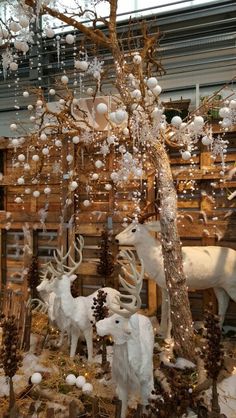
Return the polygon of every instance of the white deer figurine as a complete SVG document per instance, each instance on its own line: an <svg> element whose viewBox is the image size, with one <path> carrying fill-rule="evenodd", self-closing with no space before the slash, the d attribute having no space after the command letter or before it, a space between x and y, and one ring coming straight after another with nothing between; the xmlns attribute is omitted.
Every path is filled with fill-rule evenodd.
<svg viewBox="0 0 236 418"><path fill-rule="evenodd" d="M127 259L132 273L128 273L129 283L119 274L120 282L128 295L119 294L114 299L110 307L114 314L110 317L104 319L96 323L97 332L99 336L112 335L114 342L113 350L112 373L112 377L116 385L117 394L122 403L121 418L125 418L127 408L128 398L138 392L141 397L141 401L142 405L146 405L153 389L153 358L154 336L153 330L151 322L146 316L136 313L141 306L140 292L142 287L144 271L143 263L141 259L141 271L138 272L134 263L134 258L130 252L122 251L121 256ZM129 302L122 302L122 300L129 299ZM128 271L123 267L125 275ZM134 284L130 283L132 279Z"/></svg>
<svg viewBox="0 0 236 418"><path fill-rule="evenodd" d="M236 254L235 250L229 248L216 246L191 246L187 247L182 247L184 273L186 277L187 285L189 290L193 290L213 288L215 294L218 302L218 313L220 317L221 326L223 324L230 298L236 302ZM140 221L131 224L115 237L116 241L119 245L133 245L135 248L139 257L144 263L144 268L146 272L162 289L162 307L161 328L162 332L166 338L170 338L171 327L169 299L166 284L161 243L150 234L149 231L161 232L160 221L155 221L144 224L140 223L149 215L145 215Z"/></svg>
<svg viewBox="0 0 236 418"><path fill-rule="evenodd" d="M86 297L82 296L73 298L71 292L71 284L76 278L75 272L78 268L82 261L82 249L84 245L84 241L81 235L78 240L79 248L74 244L79 259L76 263L70 255L71 248L64 257L62 248L61 251L57 250L57 254L54 253L54 258L56 262L55 268L52 264L48 267L54 277L52 282L51 289L56 295L59 302L57 308L66 319L68 321L67 330L71 337L70 357L74 357L76 350L78 339L82 334L86 341L88 356L88 361L91 362L93 358L93 322L94 320L92 307L94 303L94 299L98 294L98 290ZM102 289L107 295L106 303L108 307L113 299L119 293L117 290L106 287ZM65 262L67 257L68 257L72 265L71 267L65 265Z"/></svg>

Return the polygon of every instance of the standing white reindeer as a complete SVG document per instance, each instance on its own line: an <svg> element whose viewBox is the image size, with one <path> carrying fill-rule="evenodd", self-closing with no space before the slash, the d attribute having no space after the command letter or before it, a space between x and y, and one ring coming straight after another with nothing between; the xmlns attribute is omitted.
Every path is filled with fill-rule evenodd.
<svg viewBox="0 0 236 418"><path fill-rule="evenodd" d="M93 320L94 320L92 307L94 303L94 298L97 298L98 290L86 297L82 296L73 298L71 292L71 284L76 278L75 272L78 268L82 261L82 250L84 245L84 241L81 235L78 240L79 246L78 248L74 243L78 258L76 263L70 255L71 247L65 256L63 256L63 249L57 251L54 255L54 260L57 262L55 267L51 264L47 267L54 277L51 286L51 290L56 294L57 300L57 312L67 321L66 328L71 337L70 357L74 357L76 350L78 339L82 334L86 341L88 356L88 361L91 362L93 357ZM117 290L106 287L102 289L107 295L106 302L108 308L113 298L119 293ZM64 265L68 257L72 266Z"/></svg>
<svg viewBox="0 0 236 418"><path fill-rule="evenodd" d="M128 396L134 394L138 391L141 396L141 401L142 405L146 405L153 389L153 358L154 336L153 330L151 322L146 316L136 313L141 306L140 292L142 287L144 271L143 263L141 259L141 271L138 272L134 263L134 257L131 252L121 251L121 256L127 259L130 267L131 273L127 272L123 265L124 272L128 275L129 283L119 274L120 282L128 295L118 294L114 299L110 307L114 314L110 317L97 322L96 324L97 332L99 336L112 335L114 342L113 350L112 373L112 377L117 387L117 394L122 403L121 417L125 418L127 408ZM122 299L128 299L130 302L122 302ZM134 284L130 282L132 280Z"/></svg>
<svg viewBox="0 0 236 418"><path fill-rule="evenodd" d="M183 268L188 288L190 290L204 289L213 288L215 294L218 302L218 313L220 317L220 323L223 324L230 298L236 302L236 254L235 250L229 248L216 246L193 246L189 247L182 247L183 261ZM155 221L144 224L140 223L151 215L141 217L139 222L133 223L115 237L117 243L121 245L133 245L137 252L139 258L143 260L146 273L162 288L162 305L161 328L162 332L166 338L170 338L171 327L169 299L166 284L161 243L150 234L149 231L161 232L160 221Z"/></svg>

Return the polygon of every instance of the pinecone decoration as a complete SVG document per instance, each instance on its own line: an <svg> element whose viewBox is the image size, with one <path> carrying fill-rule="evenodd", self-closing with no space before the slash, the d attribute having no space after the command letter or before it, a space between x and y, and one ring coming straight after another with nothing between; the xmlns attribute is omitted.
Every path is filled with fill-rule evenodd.
<svg viewBox="0 0 236 418"><path fill-rule="evenodd" d="M113 274L114 268L114 257L110 249L110 240L109 233L107 229L106 229L102 232L101 236L100 253L100 259L99 263L97 267L97 273L102 276L103 276L104 280L103 283L104 287L107 283L107 279Z"/></svg>
<svg viewBox="0 0 236 418"><path fill-rule="evenodd" d="M40 297L39 296L39 295L36 288L39 284L40 282L38 266L38 258L37 256L33 256L32 259L31 264L29 269L27 278L28 284L28 286L30 290L31 297L32 299Z"/></svg>
<svg viewBox="0 0 236 418"><path fill-rule="evenodd" d="M99 289L97 295L97 299L95 296L93 299L94 303L92 307L93 311L93 315L95 319L95 323L107 317L109 312L108 307L104 304L106 304L107 293L105 292L101 289ZM107 340L106 335L105 337L101 337L102 341L102 367L107 369L108 371L109 367L109 363L107 361L107 348L106 350L107 344Z"/></svg>

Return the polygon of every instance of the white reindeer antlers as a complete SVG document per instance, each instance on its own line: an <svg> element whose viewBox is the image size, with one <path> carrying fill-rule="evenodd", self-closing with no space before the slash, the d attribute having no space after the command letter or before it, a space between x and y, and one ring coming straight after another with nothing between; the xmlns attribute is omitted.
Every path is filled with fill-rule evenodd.
<svg viewBox="0 0 236 418"><path fill-rule="evenodd" d="M81 263L82 261L82 252L84 245L84 238L80 235L77 239L78 246L74 242L73 245L75 250L78 257L78 261L75 261L73 257L71 255L72 246L71 245L69 249L65 255L63 255L63 247L59 250L60 249L56 249L53 254L56 264L55 268L51 262L49 262L47 267L50 273L58 278L62 277L63 274L70 276L75 272ZM69 259L71 266L67 266L65 263Z"/></svg>
<svg viewBox="0 0 236 418"><path fill-rule="evenodd" d="M131 250L122 250L117 257L122 259L118 261L122 266L124 273L133 284L129 282L121 275L119 275L119 279L122 286L124 290L128 292L128 295L121 294L115 297L112 302L110 308L114 312L118 314L127 318L139 310L141 306L141 301L140 294L142 287L143 282L144 270L143 260L141 260L141 271L139 272L136 267L136 262L134 254ZM126 299L130 302L122 302L121 299ZM130 272L128 272L126 266L130 267Z"/></svg>

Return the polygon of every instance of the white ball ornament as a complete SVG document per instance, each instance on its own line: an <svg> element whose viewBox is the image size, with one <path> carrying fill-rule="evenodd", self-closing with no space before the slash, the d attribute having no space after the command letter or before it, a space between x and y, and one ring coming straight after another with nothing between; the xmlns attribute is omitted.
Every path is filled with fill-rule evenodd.
<svg viewBox="0 0 236 418"><path fill-rule="evenodd" d="M112 185L108 183L109 184L105 184L105 190L110 191L112 189Z"/></svg>
<svg viewBox="0 0 236 418"><path fill-rule="evenodd" d="M45 156L49 155L49 149L46 147L42 149L42 154Z"/></svg>
<svg viewBox="0 0 236 418"><path fill-rule="evenodd" d="M203 136L201 141L203 145L207 146L211 144L212 142L212 138L211 138L207 136Z"/></svg>
<svg viewBox="0 0 236 418"><path fill-rule="evenodd" d="M25 190L25 194L29 194L28 195L31 193L31 189L30 188L26 188Z"/></svg>
<svg viewBox="0 0 236 418"><path fill-rule="evenodd" d="M19 146L20 142L19 141L17 138L14 138L12 141L12 145L15 147Z"/></svg>
<svg viewBox="0 0 236 418"><path fill-rule="evenodd" d="M19 154L18 157L18 161L23 162L25 161L25 155L23 154Z"/></svg>
<svg viewBox="0 0 236 418"><path fill-rule="evenodd" d="M72 139L72 141L74 144L78 144L80 142L80 138L78 136L74 136Z"/></svg>
<svg viewBox="0 0 236 418"><path fill-rule="evenodd" d="M222 118L226 118L230 116L230 109L227 107L222 107L224 108L220 108L219 111L219 116Z"/></svg>
<svg viewBox="0 0 236 418"><path fill-rule="evenodd" d="M30 165L27 163L24 164L24 169L25 171L29 171L30 169Z"/></svg>
<svg viewBox="0 0 236 418"><path fill-rule="evenodd" d="M69 155L66 156L66 159L69 164L72 163L73 159L73 156L69 154Z"/></svg>
<svg viewBox="0 0 236 418"><path fill-rule="evenodd" d="M135 54L133 58L133 62L136 66L137 65L141 64L142 60L142 58L139 54Z"/></svg>
<svg viewBox="0 0 236 418"><path fill-rule="evenodd" d="M86 207L89 207L91 203L90 201L86 199L86 200L83 201L83 205Z"/></svg>
<svg viewBox="0 0 236 418"><path fill-rule="evenodd" d="M76 59L75 64L76 69L86 72L84 71L87 71L89 64L87 61L82 61L77 60Z"/></svg>
<svg viewBox="0 0 236 418"><path fill-rule="evenodd" d="M75 41L75 37L71 34L67 34L65 39L66 43L70 45L74 43Z"/></svg>
<svg viewBox="0 0 236 418"><path fill-rule="evenodd" d="M62 142L59 140L55 140L55 143L56 147L61 148L62 146Z"/></svg>
<svg viewBox="0 0 236 418"><path fill-rule="evenodd" d="M70 190L73 191L78 187L78 183L76 181L72 181L70 184Z"/></svg>
<svg viewBox="0 0 236 418"><path fill-rule="evenodd" d="M17 180L18 185L23 185L24 183L24 178L23 177L19 177Z"/></svg>
<svg viewBox="0 0 236 418"><path fill-rule="evenodd" d="M31 122L34 122L36 120L35 116L31 116L30 119Z"/></svg>
<svg viewBox="0 0 236 418"><path fill-rule="evenodd" d="M229 104L229 108L232 109L236 109L236 100L231 100Z"/></svg>
<svg viewBox="0 0 236 418"><path fill-rule="evenodd" d="M45 187L44 189L44 193L47 195L51 193L51 188L49 187Z"/></svg>
<svg viewBox="0 0 236 418"><path fill-rule="evenodd" d="M98 169L102 167L103 165L102 161L101 160L98 160L96 161L95 162L96 169L97 167Z"/></svg>
<svg viewBox="0 0 236 418"><path fill-rule="evenodd" d="M92 180L97 180L99 177L100 176L96 173L93 173L92 176Z"/></svg>
<svg viewBox="0 0 236 418"><path fill-rule="evenodd" d="M101 75L99 71L97 70L93 72L93 75L94 79L99 80Z"/></svg>
<svg viewBox="0 0 236 418"><path fill-rule="evenodd" d="M18 67L18 64L16 62L12 61L9 66L12 71L17 71Z"/></svg>
<svg viewBox="0 0 236 418"><path fill-rule="evenodd" d="M21 45L21 50L24 54L28 52L29 51L29 47L27 43L26 42L22 42Z"/></svg>
<svg viewBox="0 0 236 418"><path fill-rule="evenodd" d="M64 74L61 78L62 85L63 84L65 85L68 84L69 80L69 78L65 75Z"/></svg>
<svg viewBox="0 0 236 418"><path fill-rule="evenodd" d="M56 92L55 89L50 89L49 92L50 95L53 96L57 93Z"/></svg>
<svg viewBox="0 0 236 418"><path fill-rule="evenodd" d="M178 116L174 116L171 120L171 124L176 127L179 127L182 123L182 118Z"/></svg>
<svg viewBox="0 0 236 418"><path fill-rule="evenodd" d="M115 116L116 122L119 124L123 123L126 119L127 121L128 115L126 111L122 109L118 109L117 111L116 109Z"/></svg>
<svg viewBox="0 0 236 418"><path fill-rule="evenodd" d="M224 118L221 124L222 127L224 128L228 128L232 126L232 122L230 118Z"/></svg>
<svg viewBox="0 0 236 418"><path fill-rule="evenodd" d="M10 30L14 32L17 32L21 29L19 24L17 22L13 21L11 23L10 21L9 28Z"/></svg>
<svg viewBox="0 0 236 418"><path fill-rule="evenodd" d="M33 196L36 198L38 198L40 196L40 192L37 190L33 192Z"/></svg>
<svg viewBox="0 0 236 418"><path fill-rule="evenodd" d="M76 376L73 374L69 374L68 376L67 374L65 381L66 379L66 383L71 386L75 385L76 381Z"/></svg>
<svg viewBox="0 0 236 418"><path fill-rule="evenodd" d="M124 136L127 137L129 136L129 129L128 128L124 128L122 132L123 132Z"/></svg>
<svg viewBox="0 0 236 418"><path fill-rule="evenodd" d="M92 384L88 383L85 383L82 387L82 391L83 393L88 395L92 393L93 392L93 388Z"/></svg>
<svg viewBox="0 0 236 418"><path fill-rule="evenodd" d="M90 96L91 96L95 93L94 92L93 88L89 87L87 90L87 94Z"/></svg>
<svg viewBox="0 0 236 418"><path fill-rule="evenodd" d="M33 109L33 105L29 104L31 105L27 105L29 106L27 107L29 111L32 111Z"/></svg>
<svg viewBox="0 0 236 418"><path fill-rule="evenodd" d="M37 372L36 372L32 374L31 379L30 379L32 384L37 384L41 383L42 379L42 377L41 373Z"/></svg>
<svg viewBox="0 0 236 418"><path fill-rule="evenodd" d="M183 160L189 160L191 157L191 153L187 150L185 151L183 151L181 155Z"/></svg>
<svg viewBox="0 0 236 418"><path fill-rule="evenodd" d="M86 382L86 380L84 376L79 376L76 378L76 382L75 383L78 388L82 388Z"/></svg>
<svg viewBox="0 0 236 418"><path fill-rule="evenodd" d="M43 101L39 99L38 101L37 99L36 106L38 107L42 107L43 105Z"/></svg>
<svg viewBox="0 0 236 418"><path fill-rule="evenodd" d="M160 119L161 119L163 113L162 109L156 108L152 111L151 115L152 117L152 118L157 120Z"/></svg>
<svg viewBox="0 0 236 418"><path fill-rule="evenodd" d="M32 156L32 159L34 162L38 162L40 158L39 157L37 154L35 154Z"/></svg>
<svg viewBox="0 0 236 418"><path fill-rule="evenodd" d="M18 128L16 124L14 123L13 122L10 126L10 130L12 131L16 131Z"/></svg>
<svg viewBox="0 0 236 418"><path fill-rule="evenodd" d="M155 86L152 90L152 93L156 96L158 96L162 91L162 89L160 85Z"/></svg>
<svg viewBox="0 0 236 418"><path fill-rule="evenodd" d="M22 198L20 197L16 197L14 201L15 201L15 203L19 204L23 202Z"/></svg>
<svg viewBox="0 0 236 418"><path fill-rule="evenodd" d="M142 96L141 91L139 89L135 89L131 94L131 95L134 99L139 100Z"/></svg>
<svg viewBox="0 0 236 418"><path fill-rule="evenodd" d="M116 113L115 112L111 112L109 115L109 118L111 122L116 123Z"/></svg>
<svg viewBox="0 0 236 418"><path fill-rule="evenodd" d="M196 116L194 117L194 121L193 121L195 126L203 126L204 124L204 118L201 116Z"/></svg>
<svg viewBox="0 0 236 418"><path fill-rule="evenodd" d="M44 133L43 132L40 136L40 140L45 141L47 140L47 135Z"/></svg>
<svg viewBox="0 0 236 418"><path fill-rule="evenodd" d="M55 34L55 32L52 28L48 27L49 28L46 28L45 32L47 37L49 38L53 38Z"/></svg>
<svg viewBox="0 0 236 418"><path fill-rule="evenodd" d="M29 25L29 21L27 17L26 16L22 16L20 17L19 18L19 23L22 28L27 28Z"/></svg>
<svg viewBox="0 0 236 418"><path fill-rule="evenodd" d="M65 100L64 99L60 99L59 102L60 105L64 106L65 104Z"/></svg>
<svg viewBox="0 0 236 418"><path fill-rule="evenodd" d="M96 108L96 109L99 114L103 114L107 113L108 109L107 105L104 103L99 103Z"/></svg>
<svg viewBox="0 0 236 418"><path fill-rule="evenodd" d="M26 98L30 97L29 96L29 92L28 91L24 91L23 93L23 97Z"/></svg>
<svg viewBox="0 0 236 418"><path fill-rule="evenodd" d="M148 78L148 79L146 83L148 87L148 88L152 90L153 88L157 86L158 82L156 78L155 77L152 77Z"/></svg>

